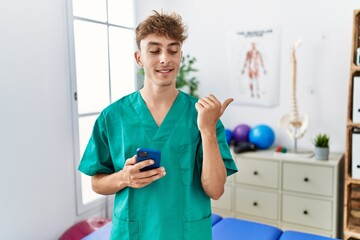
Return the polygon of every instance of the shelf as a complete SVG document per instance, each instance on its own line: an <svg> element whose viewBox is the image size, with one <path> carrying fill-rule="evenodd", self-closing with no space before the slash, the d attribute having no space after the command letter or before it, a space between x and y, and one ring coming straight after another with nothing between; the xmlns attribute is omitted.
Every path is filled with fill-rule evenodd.
<svg viewBox="0 0 360 240"><path fill-rule="evenodd" d="M351 67L351 72L354 73L360 71L360 66L356 65L353 63Z"/></svg>
<svg viewBox="0 0 360 240"><path fill-rule="evenodd" d="M360 179L354 179L350 177L347 177L345 181L346 186L347 185L351 184L355 184L360 185Z"/></svg>
<svg viewBox="0 0 360 240"><path fill-rule="evenodd" d="M353 80L354 76L360 76L360 66L356 65L357 55L357 49L360 48L360 10L353 10L353 22L352 45L352 49L350 67L349 89L348 102L347 125L345 162L344 173L344 223L343 234L345 240L360 240L360 179L353 179L350 172L351 167L352 135L351 133L353 128L360 128L360 123L354 123L352 120L353 94Z"/></svg>
<svg viewBox="0 0 360 240"><path fill-rule="evenodd" d="M360 233L357 233L350 230L345 230L344 233L346 237L349 237L346 239L357 238L355 239L360 239Z"/></svg>
<svg viewBox="0 0 360 240"><path fill-rule="evenodd" d="M353 128L360 128L360 123L354 123L350 121L347 123L347 125L348 127Z"/></svg>

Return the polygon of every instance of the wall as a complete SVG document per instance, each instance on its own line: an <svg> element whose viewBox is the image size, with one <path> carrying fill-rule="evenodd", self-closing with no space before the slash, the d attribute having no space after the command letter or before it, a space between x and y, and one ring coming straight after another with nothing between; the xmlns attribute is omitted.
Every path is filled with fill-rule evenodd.
<svg viewBox="0 0 360 240"><path fill-rule="evenodd" d="M0 5L0 159L1 166L0 183L0 239L29 239L40 240L57 239L64 230L80 219L76 215L72 140L70 92L66 19L66 1L60 0L45 1L41 0L28 1L24 0L1 0ZM226 58L226 42L225 35L229 29L251 22L262 24L272 23L282 25L280 104L274 108L261 108L238 105L232 105L222 118L226 126L232 128L239 123L248 123L252 125L262 122L273 125L279 137L277 141L282 144L288 139L276 127L278 119L289 110L288 93L289 86L288 75L288 48L299 36L305 40L299 53L299 108L310 115L311 121L308 137L300 141L302 145L309 145L311 135L320 130L328 131L332 137L332 149L344 151L345 135L346 105L352 23L352 12L358 1L331 1L319 0L315 2L310 0L288 3L284 0L270 1L237 1L223 0L221 6L215 2L202 0L194 1L156 1L136 0L139 20L149 14L151 9L167 8L179 11L189 25L190 36L184 48L184 52L190 52L198 58L199 77L201 81L200 92L202 96L212 91L222 99L226 97L227 87L218 87L228 76ZM307 91L308 86L314 86L315 94L311 96Z"/></svg>
<svg viewBox="0 0 360 240"><path fill-rule="evenodd" d="M57 239L65 229L72 225L76 220L74 174L70 102L70 87L67 45L66 1L60 0L45 1L41 0L28 1L24 0L1 0L0 5L0 110L0 161L1 165L0 184L1 193L0 202L0 239L13 240L21 239L34 240L42 240Z"/></svg>
<svg viewBox="0 0 360 240"><path fill-rule="evenodd" d="M253 126L263 123L272 126L276 134L276 140L275 145L293 147L293 142L278 125L281 117L290 112L290 89L291 85L289 56L290 52L290 47L298 38L302 38L303 42L297 53L298 60L297 97L300 114L307 113L310 119L310 126L305 136L297 142L300 148L312 148L312 138L319 132L328 132L331 137L331 150L336 151L344 151L347 107L347 96L351 45L352 19L353 9L359 8L358 1L324 0L287 1L283 0L268 1L264 0L246 1L225 0L220 2L200 0L196 1L187 0L181 1L154 1L150 2L138 0L138 20L148 15L151 9L169 9L179 12L189 27L189 37L184 46L184 53L190 53L198 59L197 66L200 71L197 75L200 81L200 95L214 93L222 100L228 97L238 97L228 95L230 87L227 54L228 49L227 40L227 35L230 30L238 30L245 26L279 26L281 31L280 66L280 85L279 106L267 108L245 105L231 104L222 119L227 128L232 129L238 124L245 123Z"/></svg>

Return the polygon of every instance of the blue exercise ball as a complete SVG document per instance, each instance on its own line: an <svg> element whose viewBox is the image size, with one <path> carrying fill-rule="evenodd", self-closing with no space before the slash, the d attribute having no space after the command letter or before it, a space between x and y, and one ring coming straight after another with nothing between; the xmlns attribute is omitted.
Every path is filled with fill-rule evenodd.
<svg viewBox="0 0 360 240"><path fill-rule="evenodd" d="M270 147L274 142L275 138L275 134L271 127L268 126L263 124L262 125L258 125L252 128L249 133L249 141L254 144L260 149L266 149Z"/></svg>
<svg viewBox="0 0 360 240"><path fill-rule="evenodd" d="M226 139L228 144L230 144L230 142L232 138L232 131L228 129L225 129Z"/></svg>

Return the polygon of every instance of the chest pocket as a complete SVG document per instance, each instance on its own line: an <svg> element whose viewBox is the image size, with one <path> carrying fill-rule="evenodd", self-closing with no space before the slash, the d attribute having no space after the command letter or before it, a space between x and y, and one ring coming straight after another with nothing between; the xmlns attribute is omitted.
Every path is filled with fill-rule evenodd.
<svg viewBox="0 0 360 240"><path fill-rule="evenodd" d="M179 146L178 153L179 159L179 172L181 179L182 183L187 186L192 184L193 178L193 173L195 157L195 154L193 153L191 144L184 144Z"/></svg>
<svg viewBox="0 0 360 240"><path fill-rule="evenodd" d="M200 137L197 128L193 129L186 127L179 127L177 130L177 138L173 138L172 146L173 152L176 153L176 157L177 165L179 172L182 184L188 186L192 184L196 157L197 148L198 146Z"/></svg>

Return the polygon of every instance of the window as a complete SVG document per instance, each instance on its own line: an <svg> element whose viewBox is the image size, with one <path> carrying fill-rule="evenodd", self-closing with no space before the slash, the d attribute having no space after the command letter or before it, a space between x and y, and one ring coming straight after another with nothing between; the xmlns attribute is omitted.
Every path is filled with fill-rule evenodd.
<svg viewBox="0 0 360 240"><path fill-rule="evenodd" d="M134 48L134 21L133 0L68 0L69 12L69 36L71 76L73 99L74 140L77 200L78 214L99 205L102 196L98 195L91 190L90 178L76 170L90 137L95 120L103 109L110 104L125 95L135 90L135 64L133 56Z"/></svg>

